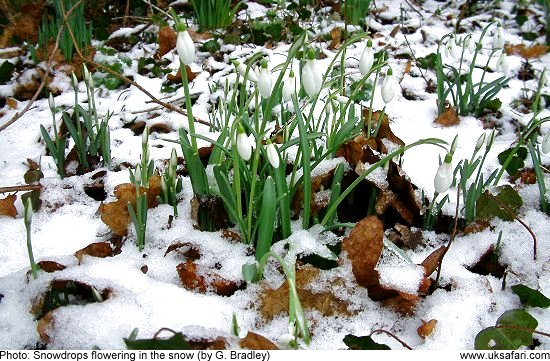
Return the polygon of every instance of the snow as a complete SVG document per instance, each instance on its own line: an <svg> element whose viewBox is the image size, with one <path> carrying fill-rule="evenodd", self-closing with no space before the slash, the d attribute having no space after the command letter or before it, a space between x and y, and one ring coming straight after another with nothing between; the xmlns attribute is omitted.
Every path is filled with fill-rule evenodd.
<svg viewBox="0 0 550 361"><path fill-rule="evenodd" d="M42 172L41 208L33 217L31 236L35 261L55 261L68 267L54 273L39 272L37 281L30 276L20 191L17 195L17 218L0 217L0 348L15 349L41 347L36 318L30 311L54 280L75 280L112 293L104 302L60 307L54 311L54 322L49 328L49 349L124 348L123 339L138 327L140 338L152 337L163 326L197 337L228 336L233 313L237 319L243 336L249 329L275 341L288 332L288 317L284 313L267 322L257 312L258 297L265 285L250 284L230 297L216 296L211 290L203 294L182 288L175 268L187 258L178 252L164 253L172 243L185 243L199 249L202 256L194 262L203 270L213 270L228 281L242 281L241 265L255 262L251 246L227 241L220 232L204 232L197 230L190 216L193 195L189 178L185 177L178 205L179 217L169 221L173 208L164 204L149 210L145 248L141 254L134 245L135 233L132 224L120 253L106 258L85 256L79 265L74 253L92 243L109 240L109 228L101 221L98 209L101 203L86 195L83 185L91 183L91 174L59 179L52 157L47 154L38 128L41 123L52 134L52 118L46 99L38 99L23 117L0 133L0 186L22 185L28 158L40 163ZM324 271L306 287L311 293L329 291L345 304L350 314L324 316L318 311L306 311L312 334L311 349L342 349L345 334L366 335L376 328L391 331L415 349L471 349L477 332L492 325L504 311L522 307L518 297L511 292L509 285L524 284L550 296L550 218L540 210L540 197L537 185L514 184L524 202L518 213L537 238L537 259L533 259L533 236L517 221L491 220L489 227L477 233L457 233L444 259L438 289L419 300L413 315L404 316L369 298L367 289L357 286L349 259L340 257L338 267ZM458 125L447 128L435 124L437 94L426 92L426 83L415 66L405 74L405 60L394 57L398 54L411 54L402 32L389 36L402 13L391 1L378 1L376 5L384 9L377 17L368 16L369 28L383 35L373 39L375 50L388 50L389 63L402 89L418 97L410 101L399 92L385 108L392 130L406 145L425 138L439 138L450 144L458 133L458 145L453 158L453 167L461 160L470 158L479 135L492 132L476 117L464 116ZM174 130L168 134L152 134L149 141L151 157L158 164L169 157L173 147L181 157L181 146L165 141L177 139L177 128L188 126L187 117L152 104L149 97L134 87L112 91L100 88L96 94L98 114L114 113L110 120L113 163L120 164L120 170L108 170L104 179L106 202L114 201L114 187L129 180L125 162L135 166L141 157L141 138L123 125L134 120L151 125L162 123ZM271 48L247 45L222 45L223 61L215 60L204 52L190 68L200 73L190 86L191 93L199 97L192 108L196 117L208 121L213 115L212 100L225 98L223 86L235 82L234 68L229 59L245 62L258 51L266 56L275 81L291 45L280 42ZM521 114L513 104L527 89L536 89L537 79L522 81L515 77L524 60L510 54L508 75L513 77L497 97L503 102L494 144L481 171L486 175L500 167L497 155L515 144L517 124L526 125L534 114ZM449 234L422 231L424 242L416 249L404 251L412 264L385 250L377 268L382 286L415 295L425 275L421 264L428 255L449 242ZM438 38L451 31L458 9L445 8L443 16L435 14L441 2L427 1L423 3L424 18L408 11L405 25L421 28L425 33L425 41L419 31L406 36L417 59L436 51ZM343 239L317 225L303 231L301 219L293 221L291 237L273 244L272 250L292 263L298 257L314 254L330 260L336 255L329 249ZM434 192L433 177L446 150L431 144L409 149L401 158L404 172L419 189L431 197ZM160 91L163 80L137 74L136 60L154 53L157 44L139 44L126 54L134 63L124 73L161 100L181 106L183 88L168 96ZM470 270L490 248L495 246L502 231L498 252L499 263L506 267L506 280L478 274ZM328 57L317 62L325 72L336 53L318 37L344 23L327 19L312 23L310 41ZM58 108L71 106L75 100L69 77L56 70L52 85L62 92L54 98ZM348 48L345 61L347 77L358 80L357 63L366 40ZM275 288L286 282L276 262L269 262L264 275L268 286ZM247 2L248 9L239 11L239 20L262 18L268 8L255 2ZM344 158L325 158L311 173L312 178L326 173L345 162ZM523 41L513 20L502 17L507 43L516 44ZM479 24L489 23L488 13L463 20L462 26L473 30L475 40L482 33ZM550 312L530 307L528 311L539 321L539 330L550 331ZM422 321L438 320L433 334L422 340L416 331ZM324 91L312 111L309 105L304 111L319 120L328 97ZM21 100L16 109L0 108L0 124L4 124L27 104ZM454 217L456 189L451 189L443 212ZM367 178L386 187L386 171L380 167ZM395 349L403 346L387 335L376 334L372 338ZM215 140L220 133L196 123L197 132ZM0 86L0 97L14 96L14 81ZM538 73L550 63L550 54L531 63ZM19 83L30 82L38 73L29 68L19 75ZM137 27L120 29L110 37L128 37L141 29ZM175 52L164 55L173 74L179 66ZM497 11L509 14L515 2L502 0ZM372 102L375 110L385 107L378 90ZM86 89L81 82L78 89L79 102L85 107ZM550 349L550 339L537 336L541 349ZM291 161L296 158L297 146L284 151ZM475 63L484 67L488 57L482 54ZM483 40L484 47L490 47L492 30ZM500 77L500 72L486 74L486 81ZM291 63L299 83L299 63ZM540 156L546 167L550 162L550 154ZM421 70L429 79L436 80L432 71ZM97 53L96 60L107 61L113 59ZM549 108L542 110L539 119L550 115ZM293 179L297 179L304 173L300 165ZM479 81L481 69L475 69L474 81ZM316 197L330 197L328 188ZM542 125L542 132L550 131L549 124ZM199 148L210 144L198 139ZM541 92L548 94L550 89L547 83ZM55 120L59 127L61 114L57 112ZM488 65L495 69L496 56ZM456 66L457 59L444 58ZM509 184L506 175L499 184ZM524 27L535 27L535 23L527 22ZM206 170L213 182L211 167ZM533 166L528 156L526 166ZM550 177L545 173L547 188Z"/></svg>

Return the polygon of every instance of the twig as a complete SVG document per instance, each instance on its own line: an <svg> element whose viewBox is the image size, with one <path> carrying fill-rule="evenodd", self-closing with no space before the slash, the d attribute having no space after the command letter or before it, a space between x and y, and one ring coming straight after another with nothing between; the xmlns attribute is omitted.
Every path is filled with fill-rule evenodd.
<svg viewBox="0 0 550 361"><path fill-rule="evenodd" d="M516 219L530 234L533 239L533 260L536 261L537 255L537 240L535 235L528 225L520 219L514 211L507 205L503 203L493 195L490 193L488 193L497 204L510 215Z"/></svg>
<svg viewBox="0 0 550 361"><path fill-rule="evenodd" d="M392 333L383 329L375 329L377 330L373 330L369 336L370 338L373 334L378 333L383 333L391 337L397 341L404 347L410 350L412 350L412 348L410 346L395 335Z"/></svg>
<svg viewBox="0 0 550 361"><path fill-rule="evenodd" d="M5 193L22 191L26 191L31 190L29 191L37 190L41 189L41 185L23 185L19 186L16 186L0 187L0 193Z"/></svg>
<svg viewBox="0 0 550 361"><path fill-rule="evenodd" d="M402 34L403 35L406 42L408 48L415 62L415 63L419 70L420 74L426 83L427 86L431 85L430 84L428 80L425 76L419 64L420 64L413 51L406 35L402 30ZM403 13L403 8L401 8L401 14L400 18L401 26L402 29L404 28L403 16L402 11Z"/></svg>
<svg viewBox="0 0 550 361"><path fill-rule="evenodd" d="M460 200L460 188L458 188L457 191L457 204L455 210L455 218L452 233L451 233L449 241L439 260L439 261L436 278L435 283L435 288L438 285L441 273L443 259L448 251L457 234L458 223L458 219Z"/></svg>

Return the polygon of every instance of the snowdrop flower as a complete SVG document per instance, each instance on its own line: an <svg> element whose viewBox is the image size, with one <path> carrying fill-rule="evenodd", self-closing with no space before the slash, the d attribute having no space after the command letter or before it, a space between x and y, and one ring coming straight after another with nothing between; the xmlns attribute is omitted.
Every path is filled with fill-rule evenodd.
<svg viewBox="0 0 550 361"><path fill-rule="evenodd" d="M93 76L89 76L87 80L87 83L90 90L93 91L95 87L95 85L94 81Z"/></svg>
<svg viewBox="0 0 550 361"><path fill-rule="evenodd" d="M496 66L496 69L501 71L502 73L506 74L508 69L508 63L506 53L503 51L499 58L498 58Z"/></svg>
<svg viewBox="0 0 550 361"><path fill-rule="evenodd" d="M252 150L252 146L251 142L243 128L240 124L239 127L236 141L237 149L239 155L243 160L247 161L251 158Z"/></svg>
<svg viewBox="0 0 550 361"><path fill-rule="evenodd" d="M497 26L496 32L495 33L493 37L493 48L499 49L503 48L505 42L504 37L502 26L500 23Z"/></svg>
<svg viewBox="0 0 550 361"><path fill-rule="evenodd" d="M296 93L296 81L294 72L291 69L287 80L284 82L282 92L282 97L285 102L291 100L292 95Z"/></svg>
<svg viewBox="0 0 550 361"><path fill-rule="evenodd" d="M195 58L195 47L193 42L187 30L182 31L178 32L176 46L177 53L180 59L181 63L187 65L192 64Z"/></svg>
<svg viewBox="0 0 550 361"><path fill-rule="evenodd" d="M142 136L142 145L147 145L148 141L149 132L149 128L146 126L143 131Z"/></svg>
<svg viewBox="0 0 550 361"><path fill-rule="evenodd" d="M244 78L247 76L247 80L254 82L254 83L258 81L258 79L251 67L247 75L246 72L247 66L244 64L237 61L233 61L233 63L237 70L240 75Z"/></svg>
<svg viewBox="0 0 550 361"><path fill-rule="evenodd" d="M545 135L542 142L542 151L545 155L546 154L550 152L550 131L548 131Z"/></svg>
<svg viewBox="0 0 550 361"><path fill-rule="evenodd" d="M466 38L466 42L465 46L466 46L470 54L472 54L475 52L477 45L476 41L473 40L473 36L471 35Z"/></svg>
<svg viewBox="0 0 550 361"><path fill-rule="evenodd" d="M258 81L258 89L262 98L266 99L271 96L272 86L272 78L270 70L269 72L267 61L263 59L261 69L259 72Z"/></svg>
<svg viewBox="0 0 550 361"><path fill-rule="evenodd" d="M359 67L360 73L364 76L370 71L374 62L374 52L372 48L372 41L369 39L365 48L362 53L361 57L359 61Z"/></svg>
<svg viewBox="0 0 550 361"><path fill-rule="evenodd" d="M49 107L52 112L54 112L55 108L55 102L52 94L50 92L48 100Z"/></svg>
<svg viewBox="0 0 550 361"><path fill-rule="evenodd" d="M339 95L335 95L334 98L337 101L341 104L344 105L348 103L349 99L350 98L345 96Z"/></svg>
<svg viewBox="0 0 550 361"><path fill-rule="evenodd" d="M277 340L279 344L286 347L287 346L296 339L295 332L295 326L291 323L288 327L288 332L280 336L279 336L278 340Z"/></svg>
<svg viewBox="0 0 550 361"><path fill-rule="evenodd" d="M446 57L450 57L455 58L457 57L456 46L454 38L454 36L451 36L448 40L445 47L445 53Z"/></svg>
<svg viewBox="0 0 550 361"><path fill-rule="evenodd" d="M137 165L136 166L134 176L134 180L136 184L140 184L141 183L142 175L141 165L139 164Z"/></svg>
<svg viewBox="0 0 550 361"><path fill-rule="evenodd" d="M484 133L482 133L480 137L478 139L475 147L475 151L478 151L483 145L485 141L486 134Z"/></svg>
<svg viewBox="0 0 550 361"><path fill-rule="evenodd" d="M385 77L382 84L381 93L384 103L389 103L393 98L395 96L397 84L393 78L393 72L391 68L389 68Z"/></svg>
<svg viewBox="0 0 550 361"><path fill-rule="evenodd" d="M443 193L447 191L450 187L453 181L453 171L451 163L453 158L448 153L443 163L439 167L436 173L434 180L434 185L436 193Z"/></svg>
<svg viewBox="0 0 550 361"><path fill-rule="evenodd" d="M305 64L302 70L302 82L305 90L307 94L311 97L315 96L320 92L322 85L322 79L323 77L319 68L316 61L313 49L310 48L307 55L307 59Z"/></svg>
<svg viewBox="0 0 550 361"><path fill-rule="evenodd" d="M276 169L279 167L280 163L279 155L277 149L276 145L271 142L268 139L266 147L267 155L268 160L272 167Z"/></svg>

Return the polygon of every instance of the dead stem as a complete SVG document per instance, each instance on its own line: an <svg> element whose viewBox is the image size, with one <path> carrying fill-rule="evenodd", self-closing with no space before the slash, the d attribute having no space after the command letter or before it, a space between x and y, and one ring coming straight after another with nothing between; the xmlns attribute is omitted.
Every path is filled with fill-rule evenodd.
<svg viewBox="0 0 550 361"><path fill-rule="evenodd" d="M437 288L439 281L441 273L443 258L444 258L456 236L457 232L458 224L458 220L460 201L460 186L457 190L457 202L455 210L455 216L453 228L448 244L440 258L439 261L436 278L434 287Z"/></svg>
<svg viewBox="0 0 550 361"><path fill-rule="evenodd" d="M23 191L32 191L41 189L41 185L22 185L20 186L16 186L0 187L0 193L5 193Z"/></svg>
<svg viewBox="0 0 550 361"><path fill-rule="evenodd" d="M383 333L391 337L400 343L401 345L409 350L413 350L412 349L408 344L403 341L398 337L392 333L383 329L375 329L377 330L373 330L369 336L370 338L373 334L378 333Z"/></svg>
<svg viewBox="0 0 550 361"><path fill-rule="evenodd" d="M533 260L536 261L537 257L537 240L535 235L528 225L522 221L512 209L507 205L503 203L498 199L490 193L489 194L494 201L504 210L510 215L516 219L530 234L533 239Z"/></svg>

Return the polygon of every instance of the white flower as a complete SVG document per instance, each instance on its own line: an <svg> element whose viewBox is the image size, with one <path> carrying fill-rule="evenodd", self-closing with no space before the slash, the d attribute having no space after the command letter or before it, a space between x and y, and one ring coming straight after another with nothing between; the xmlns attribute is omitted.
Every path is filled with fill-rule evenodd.
<svg viewBox="0 0 550 361"><path fill-rule="evenodd" d="M276 169L279 167L280 163L279 155L277 149L275 145L269 141L268 142L266 146L267 156L269 162L272 166L272 167Z"/></svg>
<svg viewBox="0 0 550 361"><path fill-rule="evenodd" d="M89 76L87 80L87 83L90 90L93 91L95 86L93 76Z"/></svg>
<svg viewBox="0 0 550 361"><path fill-rule="evenodd" d="M310 47L308 55L308 58L302 70L302 82L305 90L307 94L311 97L315 96L320 92L322 85L322 79L323 77L318 66L312 49Z"/></svg>
<svg viewBox="0 0 550 361"><path fill-rule="evenodd" d="M389 68L387 73L383 81L381 91L382 98L383 100L386 104L390 102L393 98L395 96L397 84L396 84L394 79L393 78L393 73L391 68Z"/></svg>
<svg viewBox="0 0 550 361"><path fill-rule="evenodd" d="M334 98L336 100L341 104L344 105L348 103L349 99L350 98L345 96L339 95L335 95Z"/></svg>
<svg viewBox="0 0 550 361"><path fill-rule="evenodd" d="M48 103L50 108L52 112L54 112L55 106L55 101L52 94L51 93L49 94Z"/></svg>
<svg viewBox="0 0 550 361"><path fill-rule="evenodd" d="M193 42L188 32L186 30L178 33L176 45L176 50L181 62L186 65L193 63L195 56L195 47Z"/></svg>
<svg viewBox="0 0 550 361"><path fill-rule="evenodd" d="M31 198L29 197L26 202L25 204L24 211L24 219L26 224L29 225L32 223L32 218L34 211L33 211Z"/></svg>
<svg viewBox="0 0 550 361"><path fill-rule="evenodd" d="M236 68L239 73L244 79L246 75L247 75L247 79L253 82L257 82L259 80L258 79L252 68L249 69L248 75L246 73L247 66L244 64L237 61L233 62Z"/></svg>
<svg viewBox="0 0 550 361"><path fill-rule="evenodd" d="M171 153L170 162L170 167L177 167L177 154L175 148L173 148Z"/></svg>
<svg viewBox="0 0 550 361"><path fill-rule="evenodd" d="M474 41L472 36L468 36L466 42L466 46L470 54L472 54L475 52L477 45L478 44Z"/></svg>
<svg viewBox="0 0 550 361"><path fill-rule="evenodd" d="M480 149L483 145L485 141L486 134L484 133L483 132L479 138L478 139L475 148L476 151Z"/></svg>
<svg viewBox="0 0 550 361"><path fill-rule="evenodd" d="M450 187L453 181L453 172L451 162L446 162L447 158L439 167L436 173L434 180L434 185L436 193L443 193L447 191Z"/></svg>
<svg viewBox="0 0 550 361"><path fill-rule="evenodd" d="M359 61L359 68L360 72L364 77L370 71L374 62L374 52L372 48L372 41L369 39L365 48L362 53L361 57Z"/></svg>
<svg viewBox="0 0 550 361"><path fill-rule="evenodd" d="M73 88L78 89L78 81L75 74L74 73L73 71L71 78L72 82L72 84Z"/></svg>
<svg viewBox="0 0 550 361"><path fill-rule="evenodd" d="M247 161L250 159L252 152L252 145L250 140L246 134L243 127L239 124L239 128L236 141L237 149L239 155L243 160Z"/></svg>
<svg viewBox="0 0 550 361"><path fill-rule="evenodd" d="M454 38L454 36L451 36L448 40L445 46L445 55L448 57L456 58L457 57L456 46Z"/></svg>
<svg viewBox="0 0 550 361"><path fill-rule="evenodd" d="M493 48L499 49L503 48L505 42L504 37L503 30L501 24L498 24L496 31L493 37Z"/></svg>
<svg viewBox="0 0 550 361"><path fill-rule="evenodd" d="M139 164L137 164L135 169L134 178L135 183L137 184L141 183L142 175L141 165Z"/></svg>
<svg viewBox="0 0 550 361"><path fill-rule="evenodd" d="M267 61L264 60L258 77L258 89L262 98L266 99L271 96L272 86L272 78L271 73L268 68Z"/></svg>
<svg viewBox="0 0 550 361"><path fill-rule="evenodd" d="M89 77L90 79L90 74L85 64L83 64L83 77L84 81L88 82Z"/></svg>
<svg viewBox="0 0 550 361"><path fill-rule="evenodd" d="M545 135L542 142L542 151L545 155L546 154L550 152L550 131L548 131Z"/></svg>
<svg viewBox="0 0 550 361"><path fill-rule="evenodd" d="M508 63L506 53L503 51L499 58L498 58L496 66L497 70L499 70L503 73L506 74L508 70Z"/></svg>

